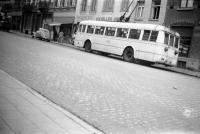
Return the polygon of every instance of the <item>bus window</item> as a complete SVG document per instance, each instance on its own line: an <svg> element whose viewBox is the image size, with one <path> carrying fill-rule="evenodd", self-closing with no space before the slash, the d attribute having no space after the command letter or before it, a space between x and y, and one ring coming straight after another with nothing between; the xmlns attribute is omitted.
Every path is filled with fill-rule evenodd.
<svg viewBox="0 0 200 134"><path fill-rule="evenodd" d="M166 33L165 34L164 44L168 45L169 39L169 35L170 34Z"/></svg>
<svg viewBox="0 0 200 134"><path fill-rule="evenodd" d="M151 32L150 41L156 42L158 34L158 31L153 31Z"/></svg>
<svg viewBox="0 0 200 134"><path fill-rule="evenodd" d="M173 46L174 42L174 36L172 35L170 35L170 44L168 45Z"/></svg>
<svg viewBox="0 0 200 134"><path fill-rule="evenodd" d="M114 27L107 27L106 30L105 35L108 36L114 36L115 35L115 31L117 29Z"/></svg>
<svg viewBox="0 0 200 134"><path fill-rule="evenodd" d="M116 37L118 37L127 38L128 30L127 28L119 28L117 29L117 33Z"/></svg>
<svg viewBox="0 0 200 134"><path fill-rule="evenodd" d="M95 34L103 35L105 27L97 26L96 25Z"/></svg>
<svg viewBox="0 0 200 134"><path fill-rule="evenodd" d="M148 42L150 34L150 30L144 30L144 32L142 40L147 40Z"/></svg>
<svg viewBox="0 0 200 134"><path fill-rule="evenodd" d="M175 40L175 48L178 48L179 38L176 37Z"/></svg>
<svg viewBox="0 0 200 134"><path fill-rule="evenodd" d="M82 26L83 25L80 25L78 31L79 32L81 32Z"/></svg>
<svg viewBox="0 0 200 134"><path fill-rule="evenodd" d="M94 30L94 26L90 25L88 25L87 29L87 33L89 33L93 34Z"/></svg>
<svg viewBox="0 0 200 134"><path fill-rule="evenodd" d="M83 25L82 27L82 31L84 34L86 27L86 25Z"/></svg>
<svg viewBox="0 0 200 134"><path fill-rule="evenodd" d="M141 31L142 30L132 29L131 29L129 34L129 38L134 39L139 39Z"/></svg>

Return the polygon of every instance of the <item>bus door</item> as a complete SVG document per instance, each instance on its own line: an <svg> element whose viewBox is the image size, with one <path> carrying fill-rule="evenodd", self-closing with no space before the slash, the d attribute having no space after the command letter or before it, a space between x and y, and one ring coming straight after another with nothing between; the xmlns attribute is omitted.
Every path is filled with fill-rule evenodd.
<svg viewBox="0 0 200 134"><path fill-rule="evenodd" d="M106 29L105 34L105 42L104 51L107 52L115 53L116 45L114 41L115 40L114 35L115 37L116 28L114 27L106 27L105 31Z"/></svg>
<svg viewBox="0 0 200 134"><path fill-rule="evenodd" d="M104 35L102 34L104 34L105 26L96 26L94 33L93 40L93 41L95 45L93 45L93 49L96 50L103 51L103 53L106 49L105 44L105 41L106 43Z"/></svg>
<svg viewBox="0 0 200 134"><path fill-rule="evenodd" d="M169 34L168 50L166 53L166 63L170 65L176 65L177 64L178 52L178 39L177 41L178 38L171 34Z"/></svg>
<svg viewBox="0 0 200 134"><path fill-rule="evenodd" d="M140 51L139 55L140 59L143 59L149 61L153 61L153 60L155 56L156 46L157 46L156 44L158 33L158 31L145 30L143 31L142 42L140 46L139 44Z"/></svg>

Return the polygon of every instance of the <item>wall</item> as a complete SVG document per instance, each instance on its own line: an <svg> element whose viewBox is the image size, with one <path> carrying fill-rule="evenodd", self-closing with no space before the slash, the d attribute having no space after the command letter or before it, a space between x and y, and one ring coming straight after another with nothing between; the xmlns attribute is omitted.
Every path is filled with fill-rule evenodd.
<svg viewBox="0 0 200 134"><path fill-rule="evenodd" d="M145 4L144 9L143 17L142 19L138 19L134 16L136 16L137 9L136 8L132 15L131 20L131 22L144 23L162 24L161 25L164 23L165 14L166 12L167 0L161 0L161 4L160 9L159 18L158 20L154 20L150 19L150 16L152 8L152 0L145 0ZM134 7L137 3L137 1L134 1Z"/></svg>
<svg viewBox="0 0 200 134"><path fill-rule="evenodd" d="M191 37L191 43L189 44L189 48L190 47L188 56L184 58L183 57L179 57L179 59L181 62L185 62L185 67L188 68L196 70L199 70L200 68L200 27L199 29L200 11L199 0L194 0L194 3L192 8L180 8L180 6L181 0L168 0L167 9L165 20L165 24L175 30L179 30L178 31L181 35L182 36L187 37Z"/></svg>
<svg viewBox="0 0 200 134"><path fill-rule="evenodd" d="M78 0L77 2L77 6L75 16L75 23L79 22L83 20L98 20L111 21L115 21L119 20L119 17L125 13L120 11L121 7L121 2L123 1L119 0L115 0L114 5L113 11L111 12L104 12L103 9L104 0L98 0L97 6L96 10L97 8L96 12L92 12L90 11L90 7L92 0L88 0L87 3L86 12L82 12L80 11L81 7L81 4L82 0ZM134 5L132 5L127 14L128 15L129 15L131 10L132 10L133 6ZM130 3L133 0L129 0Z"/></svg>

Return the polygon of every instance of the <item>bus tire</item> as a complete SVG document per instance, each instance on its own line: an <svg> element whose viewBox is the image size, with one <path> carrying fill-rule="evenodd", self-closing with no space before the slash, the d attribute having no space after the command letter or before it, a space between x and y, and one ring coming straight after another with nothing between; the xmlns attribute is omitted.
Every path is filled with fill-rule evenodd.
<svg viewBox="0 0 200 134"><path fill-rule="evenodd" d="M134 60L134 51L132 47L129 47L125 48L125 49L123 53L123 60L129 62L134 62L135 58Z"/></svg>
<svg viewBox="0 0 200 134"><path fill-rule="evenodd" d="M87 52L91 52L91 42L88 40L87 40L84 45L85 51Z"/></svg>

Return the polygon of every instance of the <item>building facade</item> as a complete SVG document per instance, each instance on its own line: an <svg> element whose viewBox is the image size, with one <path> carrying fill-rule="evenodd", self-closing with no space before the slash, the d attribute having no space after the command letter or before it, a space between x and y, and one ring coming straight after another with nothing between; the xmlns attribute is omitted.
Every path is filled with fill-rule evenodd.
<svg viewBox="0 0 200 134"><path fill-rule="evenodd" d="M58 30L57 28L57 32L63 32L64 34L64 42L69 43L71 43L71 38L73 31L74 23L75 19L75 15L76 7L77 0L54 0L54 8L53 19L53 23L57 23L61 25L60 26Z"/></svg>
<svg viewBox="0 0 200 134"><path fill-rule="evenodd" d="M131 0L78 0L77 5L75 17L75 23L77 23L83 20L93 20L110 21L119 21L119 18L126 12L127 12L125 16L127 17L130 13L133 7L132 5L128 10L129 5L131 2Z"/></svg>
<svg viewBox="0 0 200 134"><path fill-rule="evenodd" d="M76 0L25 0L23 3L22 14L21 31L29 34L37 30L42 27L46 27L46 24L52 26L51 30L52 34L50 34L58 37L60 32L63 32L66 39L71 38L73 26L75 18ZM53 38L55 37L50 37Z"/></svg>
<svg viewBox="0 0 200 134"><path fill-rule="evenodd" d="M83 20L92 20L115 21L119 21L121 16L126 12L126 17L131 16L128 22L141 23L150 23L163 25L169 27L173 30L179 32L181 36L181 41L179 57L178 62L178 66L184 68L188 68L198 70L200 70L200 11L200 0L78 0L77 5L75 16L75 24ZM129 7L130 4L130 9Z"/></svg>
<svg viewBox="0 0 200 134"><path fill-rule="evenodd" d="M4 28L7 27L9 29L19 30L21 18L21 1L23 0L4 0L0 1L0 12L1 10L0 17L1 15L0 19L2 23L3 21L7 24L3 26Z"/></svg>
<svg viewBox="0 0 200 134"><path fill-rule="evenodd" d="M49 0L50 1L30 0L25 0L23 3L22 9L22 13L21 30L22 32L29 33L29 34L37 30L41 27L42 27L44 23L49 22L51 22L53 19L53 3Z"/></svg>
<svg viewBox="0 0 200 134"><path fill-rule="evenodd" d="M188 68L198 70L200 70L200 1L198 0L169 0L167 6L167 11L165 17L165 25L166 25L170 27L174 30L180 33L181 37L181 41L179 57L179 66L184 68Z"/></svg>
<svg viewBox="0 0 200 134"><path fill-rule="evenodd" d="M173 30L179 32L181 36L180 45L180 50L178 62L178 66L184 68L188 68L198 70L200 70L200 22L200 1L198 0L139 0L134 2L134 5L136 5L136 9L132 15L131 18L130 22L151 23L163 25L169 27Z"/></svg>

